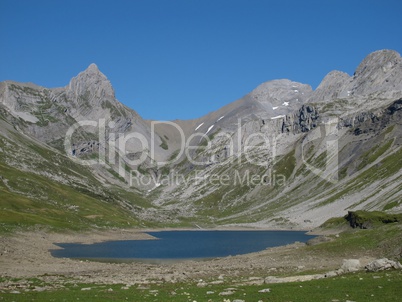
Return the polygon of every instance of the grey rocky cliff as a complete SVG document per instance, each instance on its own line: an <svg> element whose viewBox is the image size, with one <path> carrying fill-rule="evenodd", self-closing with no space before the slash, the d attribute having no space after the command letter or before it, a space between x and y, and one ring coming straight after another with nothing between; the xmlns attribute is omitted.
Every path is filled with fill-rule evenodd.
<svg viewBox="0 0 402 302"><path fill-rule="evenodd" d="M302 132L307 132L317 127L319 120L320 116L317 109L313 106L309 105L303 105L296 113L290 114L285 117L282 124L281 129L281 133L291 133L296 134Z"/></svg>
<svg viewBox="0 0 402 302"><path fill-rule="evenodd" d="M375 132L373 133L379 132L380 129L386 127L393 118L395 123L400 117L399 115L402 109L402 98L394 101L389 105L385 107L381 107L374 110L366 111L362 111L356 114L353 114L349 116L345 116L339 119L339 123L338 125L339 129L346 128L350 128L354 129L354 134L359 135L364 133Z"/></svg>

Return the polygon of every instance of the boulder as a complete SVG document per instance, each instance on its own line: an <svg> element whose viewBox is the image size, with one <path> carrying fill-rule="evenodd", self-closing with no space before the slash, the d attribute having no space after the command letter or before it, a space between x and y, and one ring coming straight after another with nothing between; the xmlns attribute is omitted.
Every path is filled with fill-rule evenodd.
<svg viewBox="0 0 402 302"><path fill-rule="evenodd" d="M344 259L341 268L344 272L354 272L360 270L361 268L360 260L356 259Z"/></svg>
<svg viewBox="0 0 402 302"><path fill-rule="evenodd" d="M383 259L378 259L371 262L367 265L366 264L365 269L369 272L374 272L386 270L391 269L402 269L402 265L398 262L390 260L386 258L381 258Z"/></svg>

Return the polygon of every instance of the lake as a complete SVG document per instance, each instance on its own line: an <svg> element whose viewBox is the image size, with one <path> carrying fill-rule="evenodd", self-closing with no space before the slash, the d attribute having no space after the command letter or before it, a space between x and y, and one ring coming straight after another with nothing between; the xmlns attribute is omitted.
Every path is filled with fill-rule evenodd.
<svg viewBox="0 0 402 302"><path fill-rule="evenodd" d="M192 231L172 231L146 232L158 240L129 240L101 242L92 244L68 243L54 243L63 249L51 250L52 256L62 258L74 258L94 260L136 260L148 262L153 262L153 260L173 260L198 259L205 259L237 255L260 251L270 247L286 245L297 241L304 242L314 237L302 231L236 231L196 230Z"/></svg>

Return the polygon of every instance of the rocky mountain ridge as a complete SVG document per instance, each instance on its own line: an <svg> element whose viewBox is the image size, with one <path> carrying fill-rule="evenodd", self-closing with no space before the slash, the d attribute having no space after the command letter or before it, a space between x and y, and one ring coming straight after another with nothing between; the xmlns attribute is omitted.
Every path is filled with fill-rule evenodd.
<svg viewBox="0 0 402 302"><path fill-rule="evenodd" d="M180 121L159 124L154 121L144 121L136 112L117 101L111 84L94 63L72 79L66 87L52 89L9 81L0 83L1 151L0 162L4 171L9 171L0 190L10 198L13 193L46 207L59 202L59 197L51 196L44 188L39 194L20 187L16 179L13 187L8 179L29 172L33 179L38 175L71 188L80 189L84 199L95 194L99 201L113 204L139 223L184 224L194 222L207 226L218 224L250 224L284 228L308 228L316 226L332 216L341 215L350 209L383 209L391 211L402 211L399 188L402 177L400 156L402 101L402 59L396 51L382 50L370 54L361 62L353 77L339 71L329 72L315 91L308 85L286 80L276 80L264 83L242 98L196 120ZM59 165L73 164L74 170L52 165L41 153L51 154L50 158L58 158ZM73 203L65 206L70 215L77 216ZM109 221L103 212L98 220ZM91 226L94 222L89 218L82 218Z"/></svg>

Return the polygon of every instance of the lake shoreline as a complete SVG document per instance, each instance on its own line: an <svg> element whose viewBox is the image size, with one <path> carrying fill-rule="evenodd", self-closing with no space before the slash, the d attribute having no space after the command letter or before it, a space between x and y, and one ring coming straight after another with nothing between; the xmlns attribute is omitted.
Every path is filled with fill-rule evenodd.
<svg viewBox="0 0 402 302"><path fill-rule="evenodd" d="M123 259L137 259L148 263L151 261L181 261L188 260L209 259L225 257L232 255L241 255L258 252L271 247L276 247L291 244L295 242L306 242L317 237L313 235L309 235L304 231L254 230L205 230L196 229L194 230L174 230L152 231L144 233L160 240L115 240L100 242L92 244L72 243L54 243L63 249L50 250L52 256L60 258L86 259L95 261L97 259L109 259L121 261Z"/></svg>
<svg viewBox="0 0 402 302"><path fill-rule="evenodd" d="M338 268L342 262L342 257L327 259L319 255L300 254L306 245L300 242L278 247L269 248L262 251L248 254L218 258L202 261L195 261L191 260L168 264L126 263L106 263L65 258L54 258L49 251L60 248L53 243L91 243L115 240L151 240L155 238L145 233L150 231L187 230L197 230L189 228L162 228L150 229L129 229L95 230L77 233L55 233L42 231L24 232L19 232L9 236L0 238L0 276L15 278L29 278L41 276L63 276L73 278L77 278L77 282L120 283L140 284L152 282L178 282L208 278L216 278L222 275L232 276L253 275L260 274L268 276L276 272L287 273L305 270L328 270ZM214 228L210 230L244 230L244 228L236 228L232 227ZM264 230L262 229L254 229L247 228L247 230Z"/></svg>

